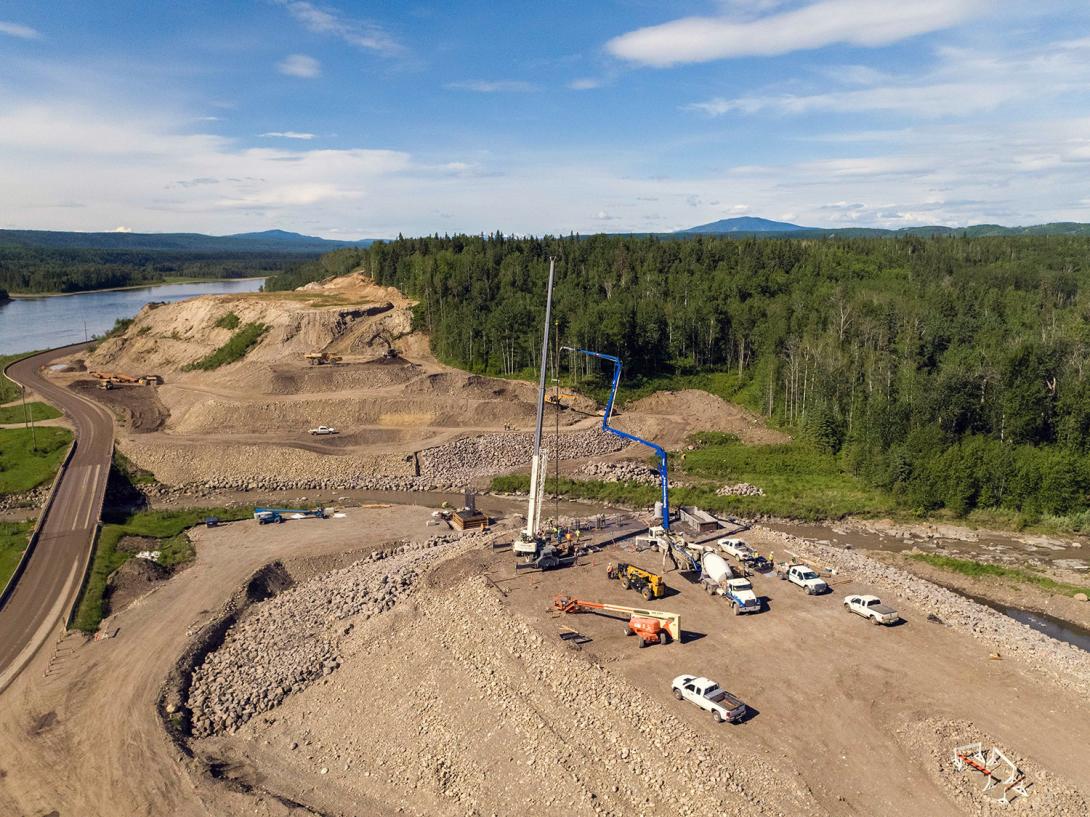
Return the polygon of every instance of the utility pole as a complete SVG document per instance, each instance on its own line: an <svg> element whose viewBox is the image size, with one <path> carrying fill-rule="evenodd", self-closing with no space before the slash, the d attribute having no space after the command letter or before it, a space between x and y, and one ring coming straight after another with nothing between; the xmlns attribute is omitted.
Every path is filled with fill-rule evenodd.
<svg viewBox="0 0 1090 817"><path fill-rule="evenodd" d="M22 399L24 411L24 416L25 426L28 422L32 438L32 449L37 452L36 435L33 414L26 401L26 389L25 385L20 384L22 392Z"/></svg>

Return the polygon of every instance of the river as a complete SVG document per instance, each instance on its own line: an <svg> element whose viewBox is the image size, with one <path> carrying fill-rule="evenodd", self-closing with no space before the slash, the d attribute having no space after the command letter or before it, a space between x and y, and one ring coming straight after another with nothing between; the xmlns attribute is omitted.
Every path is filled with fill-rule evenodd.
<svg viewBox="0 0 1090 817"><path fill-rule="evenodd" d="M265 278L196 283L168 284L120 290L87 292L56 296L23 297L0 303L0 354L10 354L52 348L79 342L108 331L118 318L131 318L148 302L172 302L207 294L227 294L259 290Z"/></svg>

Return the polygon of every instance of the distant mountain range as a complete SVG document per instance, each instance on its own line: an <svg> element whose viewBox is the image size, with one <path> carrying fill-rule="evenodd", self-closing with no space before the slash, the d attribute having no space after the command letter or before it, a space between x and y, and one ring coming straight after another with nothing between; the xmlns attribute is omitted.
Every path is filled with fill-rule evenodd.
<svg viewBox="0 0 1090 817"><path fill-rule="evenodd" d="M221 236L213 236L194 233L146 233L112 232L91 233L29 230L0 230L0 247L7 246L48 249L91 249L222 253L227 252L250 253L285 253L318 254L344 247L366 247L376 239L362 239L355 241L337 241L280 230L276 230Z"/></svg>
<svg viewBox="0 0 1090 817"><path fill-rule="evenodd" d="M877 228L850 227L828 228L808 227L756 217L747 216L725 219L675 232L669 235L680 236L697 234L710 235L757 235L791 237L831 235L846 237L890 236L911 235L927 237L938 235L951 235L972 237L1030 235L1090 235L1090 223L1062 222L1028 226L1012 227L990 224L975 225L962 228L935 226L910 227L893 230Z"/></svg>

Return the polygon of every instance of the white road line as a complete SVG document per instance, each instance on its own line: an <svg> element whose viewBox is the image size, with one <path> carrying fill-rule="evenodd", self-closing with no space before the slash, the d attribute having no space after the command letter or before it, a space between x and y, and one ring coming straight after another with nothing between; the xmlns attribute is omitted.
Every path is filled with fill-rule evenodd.
<svg viewBox="0 0 1090 817"><path fill-rule="evenodd" d="M76 579L79 560L72 567L62 590L57 596L56 600L48 615L44 618L37 630L24 648L9 666L7 671L0 675L0 691L1 693L30 660L48 637L51 630L61 618L73 584Z"/></svg>
<svg viewBox="0 0 1090 817"><path fill-rule="evenodd" d="M88 501L83 523L79 530L89 529L91 522L91 515L96 505L95 498L97 492L98 478L101 471L101 464L95 464L93 471L93 475L90 481L90 496L84 495Z"/></svg>

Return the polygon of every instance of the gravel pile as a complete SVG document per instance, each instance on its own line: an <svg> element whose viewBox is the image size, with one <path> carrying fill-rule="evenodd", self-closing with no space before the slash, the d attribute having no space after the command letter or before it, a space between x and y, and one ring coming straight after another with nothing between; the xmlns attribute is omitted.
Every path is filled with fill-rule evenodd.
<svg viewBox="0 0 1090 817"><path fill-rule="evenodd" d="M346 490L353 489L419 491L436 490L461 490L478 477L489 476L527 465L532 455L533 434L503 431L458 439L419 452L375 455L327 455L299 449L261 446L225 446L219 449L187 448L184 454L165 445L146 446L137 441L130 442L125 454L158 477L166 484L146 487L146 493L153 498L177 495L202 496L217 490L247 491L318 490ZM613 436L594 429L580 432L565 433L560 435L560 459L581 460L621 451L625 442ZM555 452L550 451L550 460L555 462ZM547 448L556 441L547 440Z"/></svg>
<svg viewBox="0 0 1090 817"><path fill-rule="evenodd" d="M738 483L731 485L725 485L716 490L716 494L720 496L764 496L765 494L762 488L748 483Z"/></svg>
<svg viewBox="0 0 1090 817"><path fill-rule="evenodd" d="M587 464L580 469L579 473L604 482L625 482L656 485L660 484L660 475L657 470L645 464L628 460L615 462L592 462ZM674 483L670 482L672 488Z"/></svg>
<svg viewBox="0 0 1090 817"><path fill-rule="evenodd" d="M363 620L391 608L411 590L416 579L443 553L458 552L484 535L447 535L378 552L345 568L320 575L256 605L228 632L222 645L208 655L194 673L188 696L192 734L198 738L235 731L249 719L280 704L285 698L340 667L339 642L354 626L347 620L362 616Z"/></svg>
<svg viewBox="0 0 1090 817"><path fill-rule="evenodd" d="M26 492L9 494L0 494L0 512L4 512L19 509L39 507L44 503L50 489L50 485L43 485Z"/></svg>
<svg viewBox="0 0 1090 817"><path fill-rule="evenodd" d="M533 434L528 432L508 432L487 434L459 439L443 445L421 451L419 455L420 473L439 481L460 480L463 484L469 478L497 473L529 464L533 449ZM577 460L601 456L619 451L627 444L620 439L597 429L561 434L559 438L559 459L564 460ZM555 462L557 455L555 438L547 437L542 444L549 452L550 461Z"/></svg>
<svg viewBox="0 0 1090 817"><path fill-rule="evenodd" d="M1047 636L1009 617L951 591L858 552L820 544L785 533L761 529L765 536L820 566L835 566L859 580L898 595L926 613L937 617L942 623L968 633L1002 655L1017 658L1063 687L1084 695L1090 694L1090 653Z"/></svg>

